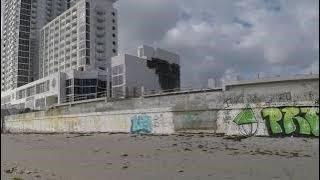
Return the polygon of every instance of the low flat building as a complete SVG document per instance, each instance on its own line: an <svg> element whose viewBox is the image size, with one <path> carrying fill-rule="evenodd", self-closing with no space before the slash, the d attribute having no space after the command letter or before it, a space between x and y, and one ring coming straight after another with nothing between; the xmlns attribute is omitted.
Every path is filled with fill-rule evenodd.
<svg viewBox="0 0 320 180"><path fill-rule="evenodd" d="M136 56L125 54L113 57L111 61L112 91L112 97L137 97L141 95L142 91L151 91L172 90L180 88L180 60L178 55L176 54L159 48L155 49L148 46L143 45L138 48L138 56Z"/></svg>
<svg viewBox="0 0 320 180"><path fill-rule="evenodd" d="M106 71L94 70L96 71L86 71L86 72L74 70L70 70L65 72L58 72L51 75L25 85L15 89L1 93L1 107L4 108L26 109L27 108L38 110L44 109L44 108L63 103L77 101L87 99L91 99L108 96L108 77Z"/></svg>

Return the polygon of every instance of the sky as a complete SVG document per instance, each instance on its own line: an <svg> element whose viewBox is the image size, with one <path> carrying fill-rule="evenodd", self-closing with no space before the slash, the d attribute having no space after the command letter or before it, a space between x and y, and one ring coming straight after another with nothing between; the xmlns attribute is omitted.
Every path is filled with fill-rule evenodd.
<svg viewBox="0 0 320 180"><path fill-rule="evenodd" d="M234 80L238 76L243 79L253 79L259 77L265 77L278 75L282 76L300 74L319 73L319 0L313 0L120 0L114 5L118 9L119 23L119 40L120 52L135 53L137 45L144 44L166 49L175 52L180 55L181 62L182 86L205 87L209 78L216 78L226 80Z"/></svg>
<svg viewBox="0 0 320 180"><path fill-rule="evenodd" d="M239 77L245 79L251 79L268 76L319 73L319 0L120 0L114 5L118 9L119 23L119 47L120 53L136 54L136 50L139 45L144 44L169 50L180 55L182 87L206 87L208 78L215 78L225 80L233 80Z"/></svg>

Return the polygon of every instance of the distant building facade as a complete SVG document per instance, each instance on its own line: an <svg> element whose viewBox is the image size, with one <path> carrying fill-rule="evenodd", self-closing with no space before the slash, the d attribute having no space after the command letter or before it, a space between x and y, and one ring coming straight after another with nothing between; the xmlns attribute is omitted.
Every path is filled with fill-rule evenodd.
<svg viewBox="0 0 320 180"><path fill-rule="evenodd" d="M10 91L5 92L1 94L1 107L5 108L26 109L24 108L36 109L40 110L54 105L70 102L88 99L92 99L101 97L105 97L109 96L107 90L109 86L107 82L108 77L105 71L88 71L86 72L74 70L70 70L65 72L58 72L25 85Z"/></svg>
<svg viewBox="0 0 320 180"><path fill-rule="evenodd" d="M180 60L178 55L159 48L155 49L151 47L143 45L138 48L138 56L134 56L126 54L120 55L112 58L111 66L112 88L112 97L133 97L140 96L142 91L152 91L171 90L180 88Z"/></svg>
<svg viewBox="0 0 320 180"><path fill-rule="evenodd" d="M80 0L76 1L72 1L72 6L66 11L45 26L41 29L40 44L40 62L39 60L40 77L45 77L54 73L63 72L69 69L75 69L81 71L89 71L98 69L107 71L110 67L111 56L112 57L118 54L117 11L113 6L114 0Z"/></svg>
<svg viewBox="0 0 320 180"><path fill-rule="evenodd" d="M1 92L19 87L33 81L38 78L39 67L38 64L38 56L40 28L41 28L64 11L69 7L69 2L66 0L37 0L39 1L31 0L5 0L2 2L3 18L1 48Z"/></svg>

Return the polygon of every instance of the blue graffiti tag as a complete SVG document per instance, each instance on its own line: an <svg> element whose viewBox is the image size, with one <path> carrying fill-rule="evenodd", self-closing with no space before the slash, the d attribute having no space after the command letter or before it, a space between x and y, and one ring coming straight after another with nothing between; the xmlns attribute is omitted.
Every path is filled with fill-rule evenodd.
<svg viewBox="0 0 320 180"><path fill-rule="evenodd" d="M144 133L151 133L152 131L152 126L151 117L147 115L143 114L141 115L136 115L131 118L131 133L139 133L137 134Z"/></svg>

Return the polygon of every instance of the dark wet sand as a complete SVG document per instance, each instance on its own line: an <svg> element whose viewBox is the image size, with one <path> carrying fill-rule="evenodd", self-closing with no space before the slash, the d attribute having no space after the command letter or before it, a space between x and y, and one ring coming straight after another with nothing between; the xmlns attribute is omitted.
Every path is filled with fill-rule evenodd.
<svg viewBox="0 0 320 180"><path fill-rule="evenodd" d="M30 179L53 180L57 179L66 180L123 180L127 179L134 180L148 179L157 180L173 180L177 179L186 180L211 180L215 179L268 180L272 179L277 180L308 180L319 179L319 139L307 138L276 138L254 137L240 140L201 134L197 135L144 136L124 134L91 134L87 135L67 134L44 135L34 134L1 134L1 179L11 179L16 176L25 180Z"/></svg>

